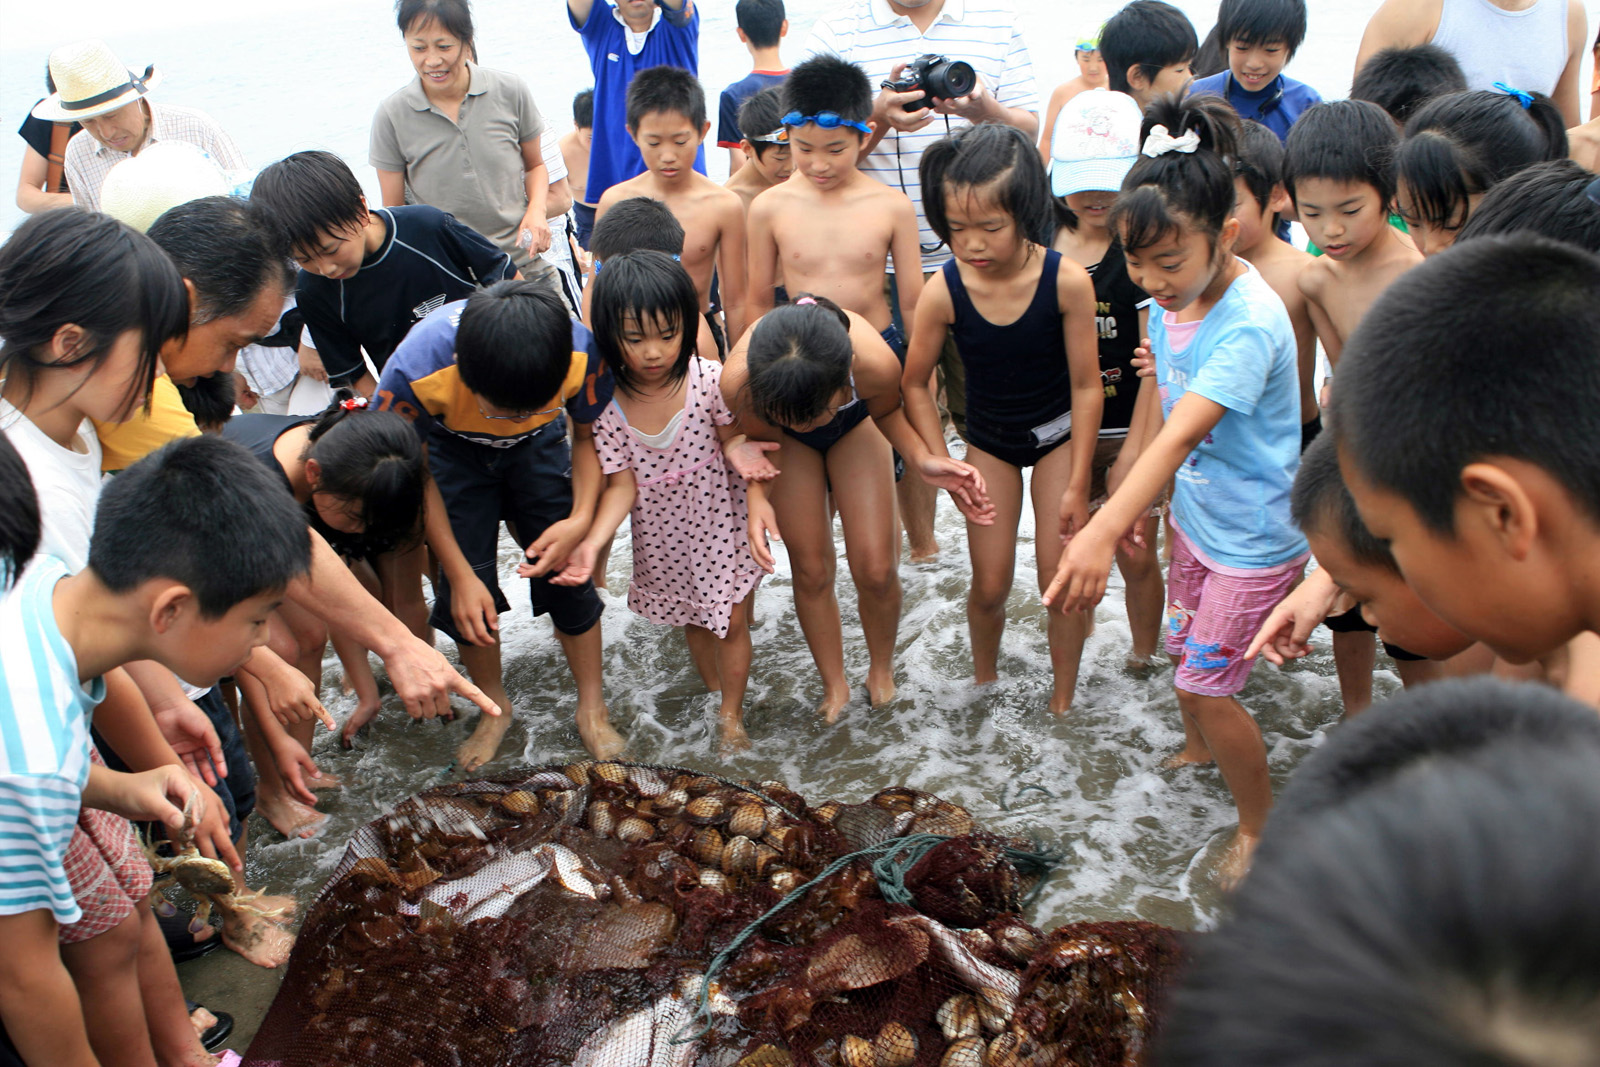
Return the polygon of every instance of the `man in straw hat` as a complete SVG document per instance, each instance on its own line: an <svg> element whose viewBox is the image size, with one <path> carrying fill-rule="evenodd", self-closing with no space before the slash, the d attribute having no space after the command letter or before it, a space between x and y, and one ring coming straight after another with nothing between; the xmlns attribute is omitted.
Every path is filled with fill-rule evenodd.
<svg viewBox="0 0 1600 1067"><path fill-rule="evenodd" d="M101 187L113 167L158 141L185 141L202 149L224 170L243 169L246 162L233 142L211 117L196 109L155 103L147 96L161 81L153 65L140 74L126 68L102 40L88 40L58 48L50 55L50 73L58 90L35 107L34 116L53 122L79 122L84 129L68 143L63 168L76 205L99 211Z"/></svg>

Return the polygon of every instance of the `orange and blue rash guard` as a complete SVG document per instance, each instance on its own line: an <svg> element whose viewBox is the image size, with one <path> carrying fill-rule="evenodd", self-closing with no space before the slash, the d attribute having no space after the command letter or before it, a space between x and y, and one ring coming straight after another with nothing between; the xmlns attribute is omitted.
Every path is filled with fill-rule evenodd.
<svg viewBox="0 0 1600 1067"><path fill-rule="evenodd" d="M562 408L575 423L588 424L598 418L612 398L614 386L612 375L595 347L593 336L581 323L572 323L572 351L568 372L559 393L526 420L485 419L475 395L462 384L456 362L455 338L465 300L444 305L415 325L385 364L375 393L381 410L392 410L411 420L424 440L435 428L488 447L508 448L524 440L554 420Z"/></svg>

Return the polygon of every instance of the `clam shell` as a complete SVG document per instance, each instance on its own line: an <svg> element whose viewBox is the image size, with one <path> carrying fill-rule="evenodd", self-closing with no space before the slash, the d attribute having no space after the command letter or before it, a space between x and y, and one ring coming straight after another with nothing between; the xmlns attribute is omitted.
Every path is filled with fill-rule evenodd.
<svg viewBox="0 0 1600 1067"><path fill-rule="evenodd" d="M919 792L912 798L912 810L918 814L925 814L933 811L943 803L939 798L932 794Z"/></svg>
<svg viewBox="0 0 1600 1067"><path fill-rule="evenodd" d="M632 844L642 843L652 839L656 830L648 820L636 817L624 818L616 827L616 837L621 841Z"/></svg>
<svg viewBox="0 0 1600 1067"><path fill-rule="evenodd" d="M710 777L700 776L692 779L687 785L687 790L691 796L702 796L713 792L722 787L722 783Z"/></svg>
<svg viewBox="0 0 1600 1067"><path fill-rule="evenodd" d="M588 785L590 778L590 771L593 765L589 762L584 762L567 765L564 769L567 776L578 785Z"/></svg>
<svg viewBox="0 0 1600 1067"><path fill-rule="evenodd" d="M978 992L977 1003L980 1022L985 1030L996 1034L1005 1029L1013 1008L1010 998L1004 993L993 988L985 987Z"/></svg>
<svg viewBox="0 0 1600 1067"><path fill-rule="evenodd" d="M518 790L506 794L499 799L500 806L506 811L516 815L529 816L538 814L540 806L537 796L525 790Z"/></svg>
<svg viewBox="0 0 1600 1067"><path fill-rule="evenodd" d="M659 796L667 790L667 783L660 774L649 768L629 765L626 769L626 777L640 796L650 798Z"/></svg>
<svg viewBox="0 0 1600 1067"><path fill-rule="evenodd" d="M720 870L706 866L700 872L698 878L700 886L723 893L729 893L733 887L731 881Z"/></svg>
<svg viewBox="0 0 1600 1067"><path fill-rule="evenodd" d="M873 1048L876 1067L909 1067L914 1062L917 1052L917 1042L910 1030L899 1022L889 1022L882 1028L873 1043Z"/></svg>
<svg viewBox="0 0 1600 1067"><path fill-rule="evenodd" d="M759 838L765 830L767 821L766 815L760 804L740 804L733 809L728 821L728 829L732 833L753 839Z"/></svg>
<svg viewBox="0 0 1600 1067"><path fill-rule="evenodd" d="M936 1021L946 1039L953 1041L963 1038L977 1036L980 1032L980 1023L976 1001L971 995L959 994L948 999L941 1005L936 1014Z"/></svg>
<svg viewBox="0 0 1600 1067"><path fill-rule="evenodd" d="M565 772L558 770L545 770L534 773L524 783L524 788L541 789L564 789L571 788L573 781Z"/></svg>
<svg viewBox="0 0 1600 1067"><path fill-rule="evenodd" d="M592 775L615 784L622 784L628 780L628 769L620 764L610 761L594 763L590 769Z"/></svg>
<svg viewBox="0 0 1600 1067"><path fill-rule="evenodd" d="M991 1041L985 1053L985 1067L1022 1067L1025 1059L1023 1052L1023 1038L1013 1033L1002 1033Z"/></svg>
<svg viewBox="0 0 1600 1067"><path fill-rule="evenodd" d="M734 836L727 841L723 849L721 861L722 870L729 875L740 875L754 872L756 860L756 845L748 837Z"/></svg>
<svg viewBox="0 0 1600 1067"><path fill-rule="evenodd" d="M787 1051L770 1044L764 1044L738 1061L738 1067L791 1067L793 1060L791 1054Z"/></svg>
<svg viewBox="0 0 1600 1067"><path fill-rule="evenodd" d="M832 824L842 807L841 803L834 801L829 801L811 810L812 816L823 823Z"/></svg>
<svg viewBox="0 0 1600 1067"><path fill-rule="evenodd" d="M606 801L597 801L590 805L588 813L588 825L595 834L603 838L609 837L615 830L619 821L615 807Z"/></svg>
<svg viewBox="0 0 1600 1067"><path fill-rule="evenodd" d="M948 1047L940 1061L940 1067L984 1067L983 1056L985 1046L980 1037L965 1037L955 1041Z"/></svg>
<svg viewBox="0 0 1600 1067"><path fill-rule="evenodd" d="M713 828L702 828L695 831L690 850L694 859L709 867L720 867L724 848L722 836Z"/></svg>
<svg viewBox="0 0 1600 1067"><path fill-rule="evenodd" d="M1014 962L1026 966L1040 947L1040 941L1037 935L1026 927L1019 924L1008 923L995 931L994 940L999 949Z"/></svg>
<svg viewBox="0 0 1600 1067"><path fill-rule="evenodd" d="M876 1067L876 1056L871 1042L857 1035L847 1035L843 1040L840 1047L841 1062L846 1067Z"/></svg>
<svg viewBox="0 0 1600 1067"><path fill-rule="evenodd" d="M690 821L702 825L707 825L718 820L724 815L725 805L719 797L708 795L703 795L691 800L684 809L684 813Z"/></svg>
<svg viewBox="0 0 1600 1067"><path fill-rule="evenodd" d="M764 876L770 866L781 858L777 851L764 843L757 842L753 844L755 853L753 870L758 877Z"/></svg>
<svg viewBox="0 0 1600 1067"><path fill-rule="evenodd" d="M775 892L786 895L797 889L803 884L803 880L799 872L792 868L784 866L780 866L772 870L768 878L768 883Z"/></svg>
<svg viewBox="0 0 1600 1067"><path fill-rule="evenodd" d="M687 790L680 788L675 788L659 795L654 802L655 810L667 814L672 814L682 809L690 800Z"/></svg>

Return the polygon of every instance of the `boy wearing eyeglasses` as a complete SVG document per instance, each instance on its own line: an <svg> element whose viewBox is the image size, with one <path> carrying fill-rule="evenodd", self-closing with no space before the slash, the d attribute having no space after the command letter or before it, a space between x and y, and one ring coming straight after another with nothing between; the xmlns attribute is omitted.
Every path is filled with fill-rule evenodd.
<svg viewBox="0 0 1600 1067"><path fill-rule="evenodd" d="M692 168L702 142L710 130L704 91L694 73L676 67L660 66L641 70L628 86L626 125L644 161L645 173L610 187L598 203L596 224L619 202L641 196L664 202L686 232L681 262L696 285L703 312L715 336L719 360L743 331L745 303L745 212L741 198Z"/></svg>
<svg viewBox="0 0 1600 1067"><path fill-rule="evenodd" d="M1283 140L1300 115L1323 99L1315 89L1281 73L1306 35L1307 15L1305 0L1223 0L1217 18L1218 39L1226 45L1228 69L1192 83L1191 93L1209 92L1224 97L1243 119L1259 122Z"/></svg>
<svg viewBox="0 0 1600 1067"><path fill-rule="evenodd" d="M529 583L533 614L549 614L577 688L576 722L583 744L597 760L616 756L624 741L610 725L602 688L600 616L604 608L591 582L562 587L549 581L589 529L603 482L591 427L613 396L613 380L586 327L572 321L557 290L541 281L503 281L435 311L415 326L388 360L376 388L380 406L410 419L424 445L434 486L425 516L426 536L440 564L430 624L455 639L465 672L503 709L499 717L484 716L455 756L458 769L471 773L495 758L514 711L502 683L498 617L510 608L497 579L499 531L503 522L534 567ZM569 418L573 429L570 452L566 432Z"/></svg>

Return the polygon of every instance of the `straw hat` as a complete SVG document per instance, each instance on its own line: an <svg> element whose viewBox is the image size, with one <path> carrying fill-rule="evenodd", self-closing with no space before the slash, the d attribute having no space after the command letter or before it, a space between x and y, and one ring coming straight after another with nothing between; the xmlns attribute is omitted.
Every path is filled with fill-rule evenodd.
<svg viewBox="0 0 1600 1067"><path fill-rule="evenodd" d="M210 156L197 146L185 142L169 141L153 143L137 155L118 163L109 172L101 188L101 211L144 233L168 209L203 197L229 194L230 186L224 174Z"/></svg>
<svg viewBox="0 0 1600 1067"><path fill-rule="evenodd" d="M98 39L79 42L56 49L49 57L49 69L58 91L37 105L31 113L38 118L55 122L75 122L109 113L144 96L159 84L161 75L150 65L141 75L125 67L105 43Z"/></svg>

